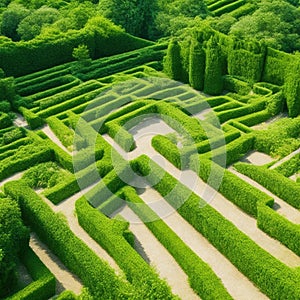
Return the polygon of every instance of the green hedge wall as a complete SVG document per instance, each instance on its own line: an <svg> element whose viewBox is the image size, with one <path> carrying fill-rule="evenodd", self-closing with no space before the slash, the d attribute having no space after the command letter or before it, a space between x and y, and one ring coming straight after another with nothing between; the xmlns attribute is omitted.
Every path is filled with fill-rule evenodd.
<svg viewBox="0 0 300 300"><path fill-rule="evenodd" d="M179 44L176 40L172 40L169 44L166 56L164 59L164 72L172 79L177 81L181 81L182 79L183 68L181 60L181 48Z"/></svg>
<svg viewBox="0 0 300 300"><path fill-rule="evenodd" d="M127 278L133 285L137 291L140 299L175 299L166 283L162 280L159 277L154 271L131 246L124 238L124 230L127 230L129 224L127 224L123 221L111 220L95 209L90 206L85 198L83 197L76 201L76 211L80 225L87 231L90 236L94 239L110 254L125 273Z"/></svg>
<svg viewBox="0 0 300 300"><path fill-rule="evenodd" d="M106 262L102 261L95 253L72 232L64 220L52 211L48 205L32 190L28 186L21 182L14 181L8 183L4 186L5 192L19 202L24 217L28 222L32 228L51 250L65 265L70 271L75 273L82 281L84 285L88 288L93 297L97 299L128 299L132 291L132 287L122 279L116 275Z"/></svg>
<svg viewBox="0 0 300 300"><path fill-rule="evenodd" d="M248 95L251 90L250 84L246 82L234 77L229 75L226 75L222 78L224 78L224 89L230 91L230 92L234 92L243 95Z"/></svg>
<svg viewBox="0 0 300 300"><path fill-rule="evenodd" d="M272 299L297 299L300 295L300 277L297 270L291 269L276 259L256 244L229 221L211 207L203 200L193 194L186 200L186 192L182 193L172 193L172 197L165 198L171 205L183 203L178 212L197 230L203 235L246 276L264 293ZM153 187L164 197L168 194L175 186L179 184L172 176L168 174L156 164L152 162L149 168L149 157L143 156L134 162L139 171L144 175L148 175L151 169L151 173L155 180L155 172L163 172L164 176L160 182ZM231 186L232 194L237 192L239 185L235 186ZM254 196L253 195L244 198L248 205L249 200ZM269 202L265 195L263 203ZM209 165L212 163L207 161Z"/></svg>
<svg viewBox="0 0 300 300"><path fill-rule="evenodd" d="M32 112L28 109L24 107L20 107L18 108L26 120L32 130L36 129L42 126L44 123L43 119L39 117L39 116Z"/></svg>
<svg viewBox="0 0 300 300"><path fill-rule="evenodd" d="M1 67L8 76L20 76L68 62L73 61L72 53L74 48L81 44L87 45L89 49L92 58L97 58L116 54L151 45L152 43L129 35L117 29L110 24L108 25L103 23L102 25L105 30L87 28L58 36L49 37L48 39L43 39L37 38L28 42L17 42L19 43L8 42L1 47L0 54Z"/></svg>
<svg viewBox="0 0 300 300"><path fill-rule="evenodd" d="M223 54L220 48L219 41L217 36L212 36L207 43L206 56L205 78L204 81L204 92L211 95L220 95L223 90Z"/></svg>
<svg viewBox="0 0 300 300"><path fill-rule="evenodd" d="M40 260L30 247L23 249L21 257L22 262L25 266L34 281L27 286L23 289L11 296L5 299L8 300L47 300L55 295L56 291L56 280L54 276Z"/></svg>
<svg viewBox="0 0 300 300"><path fill-rule="evenodd" d="M300 224L295 224L291 222L287 219L270 208L264 205L258 204L258 208L257 225L260 229L267 233L270 236L276 239L282 243L298 255L300 255Z"/></svg>
<svg viewBox="0 0 300 300"><path fill-rule="evenodd" d="M48 117L46 121L51 129L62 143L66 148L71 148L69 147L73 146L74 140L74 132L69 128L60 120L53 116L54 117Z"/></svg>
<svg viewBox="0 0 300 300"><path fill-rule="evenodd" d="M13 124L11 118L5 113L0 112L0 129L3 129L9 127Z"/></svg>
<svg viewBox="0 0 300 300"><path fill-rule="evenodd" d="M296 208L300 209L300 186L296 183L280 174L274 170L271 170L261 166L256 166L248 164L243 163L239 163L234 166L238 171L256 181L262 185L280 198Z"/></svg>
<svg viewBox="0 0 300 300"><path fill-rule="evenodd" d="M193 41L191 44L190 48L189 67L189 82L192 87L197 90L203 90L204 86L204 82L205 62L205 52L198 42Z"/></svg>
<svg viewBox="0 0 300 300"><path fill-rule="evenodd" d="M190 284L197 294L203 299L232 299L224 287L220 279L217 277L208 264L207 264L184 243L177 234L173 232L157 214L143 202L143 200L139 197L134 189L130 187L125 187L123 190L124 196L130 207L145 223L145 224L160 242L170 253L188 276ZM148 223L147 220L156 220Z"/></svg>
<svg viewBox="0 0 300 300"><path fill-rule="evenodd" d="M296 154L295 156L284 162L274 169L277 172L281 174L286 177L289 177L293 175L299 171L300 169L300 154Z"/></svg>

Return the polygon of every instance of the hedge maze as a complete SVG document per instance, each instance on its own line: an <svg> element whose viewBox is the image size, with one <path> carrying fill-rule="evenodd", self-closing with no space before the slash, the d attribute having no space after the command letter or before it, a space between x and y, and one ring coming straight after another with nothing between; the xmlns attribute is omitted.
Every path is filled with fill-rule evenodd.
<svg viewBox="0 0 300 300"><path fill-rule="evenodd" d="M177 299L172 280L176 273L162 278L155 262L146 260L148 245L141 245L131 218L133 214L147 230L148 234L155 237L186 276L186 282L180 282L177 287L187 285L191 290L178 296L185 299L300 299L300 187L297 175L300 171L299 157L300 113L299 79L295 70L299 70L299 57L273 50L257 43L249 43L233 40L206 27L195 30L192 40L172 41L167 44L152 44L137 40L133 50L123 41L127 39L118 32L120 43L126 44L117 54L112 50L106 58L99 54L95 45L93 59L86 65L70 62L67 56L61 65L58 55L55 67L46 65L41 58L41 65L32 65L27 74L18 72L11 61L5 66L8 74L14 76L0 79L0 86L2 93L0 123L0 183L1 187L0 206L5 203L16 206L20 214L14 218L28 227L21 239L23 250L12 258L5 251L5 245L0 244L0 265L11 262L13 281L0 280L0 297L7 299L78 299L72 291L58 292L56 278L29 246L29 231L36 233L38 237L72 274L76 274L84 288L81 299ZM150 191L155 191L160 203L173 207L173 213L197 236L201 237L220 257L219 269L200 251L201 246L186 242L181 231L165 218L161 218L162 211L145 196ZM98 256L69 225L64 204L74 213L75 226L81 227L118 264L118 271L103 258ZM208 8L217 16L227 12L240 14L245 1L223 1L208 1ZM137 126L149 127L148 144L141 150ZM24 287L19 283L18 265L24 265L32 281ZM5 105L22 115L27 126L21 126L11 118L11 111L2 109ZM39 51L25 43L22 48L14 49L32 55ZM97 40L98 33L94 33L84 39ZM161 132L153 131L153 122L159 124ZM196 177L194 190L187 182ZM135 185L136 177L142 182L142 186ZM62 39L61 47L71 47ZM263 152L267 160L258 159ZM0 55L8 55L2 48ZM160 158L163 163L158 163L155 156Z"/></svg>

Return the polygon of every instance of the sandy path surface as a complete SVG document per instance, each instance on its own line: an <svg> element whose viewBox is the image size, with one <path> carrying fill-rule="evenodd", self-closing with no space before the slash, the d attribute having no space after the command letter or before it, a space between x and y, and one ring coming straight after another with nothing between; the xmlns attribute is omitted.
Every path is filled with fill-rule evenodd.
<svg viewBox="0 0 300 300"><path fill-rule="evenodd" d="M58 294L65 290L71 290L77 294L80 294L81 290L83 286L79 278L70 272L54 254L50 251L46 245L41 242L35 233L32 233L30 239L30 246L43 263L44 263L57 279L56 292Z"/></svg>
<svg viewBox="0 0 300 300"><path fill-rule="evenodd" d="M21 114L17 113L15 113L16 117L16 118L13 122L14 125L18 127L26 127L27 129L28 125L28 124L25 119Z"/></svg>
<svg viewBox="0 0 300 300"><path fill-rule="evenodd" d="M163 220L185 243L189 247L204 261L209 264L215 273L222 281L225 287L234 299L246 300L259 299L268 299L264 294L259 291L248 278L238 271L239 270L213 246L196 230L182 217L175 211L165 218L165 212L174 210L161 196L158 192L151 188L145 190L140 196ZM236 282L240 283L237 286Z"/></svg>
<svg viewBox="0 0 300 300"><path fill-rule="evenodd" d="M0 187L1 187L5 184L10 181L18 180L21 179L22 175L23 177L24 172L20 172L18 173L17 173L1 181L0 182Z"/></svg>
<svg viewBox="0 0 300 300"><path fill-rule="evenodd" d="M264 153L256 151L251 151L245 156L240 160L243 162L251 163L251 164L259 166L267 164L273 161L274 161L274 159L268 155Z"/></svg>
<svg viewBox="0 0 300 300"><path fill-rule="evenodd" d="M171 288L173 293L178 295L181 299L186 300L195 300L200 299L199 297L192 289L189 285L187 275L183 271L175 260L169 253L160 243L152 233L143 223L135 213L131 209L126 206L118 213L123 217L128 220L135 220L135 223L130 223L130 229L135 236L141 244L143 248L144 254L146 254L147 258L157 271L160 275L160 277L166 279Z"/></svg>
<svg viewBox="0 0 300 300"><path fill-rule="evenodd" d="M230 171L238 176L245 181L249 183L265 193L271 196L275 201L276 212L277 212L284 216L293 223L300 224L300 211L290 205L283 200L279 198L264 187L255 181L245 175L240 173L234 169L233 168L229 168Z"/></svg>
<svg viewBox="0 0 300 300"><path fill-rule="evenodd" d="M145 154L149 156L170 174L193 191L196 194L202 198L227 219L233 223L241 231L251 238L254 242L267 251L272 255L290 267L296 267L300 266L300 257L296 255L278 241L270 237L265 233L258 229L256 223L256 219L248 215L200 179L196 173L190 170L181 171L153 149L151 145L151 139L154 134L165 134L169 132L168 126L162 120L152 120L156 127L153 129L150 120L145 127L144 123L139 123L139 132L142 133L146 132L146 134L142 134L138 137L134 136L138 147L140 138L143 147L136 149L129 154L119 147L115 147L124 158L128 159L129 156L131 159L135 158L142 154ZM114 146L116 143L109 137L105 135L105 139ZM157 127L156 123L160 124L159 128Z"/></svg>

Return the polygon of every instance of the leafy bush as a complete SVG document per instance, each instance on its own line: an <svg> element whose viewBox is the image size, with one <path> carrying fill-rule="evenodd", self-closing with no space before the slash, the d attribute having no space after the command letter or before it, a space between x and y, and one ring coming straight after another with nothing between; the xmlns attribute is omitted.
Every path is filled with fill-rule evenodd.
<svg viewBox="0 0 300 300"><path fill-rule="evenodd" d="M39 164L33 167L28 170L23 174L22 179L32 188L47 188L55 186L58 183L63 180L64 176L63 177L64 174L57 164L53 162L49 162L45 163Z"/></svg>
<svg viewBox="0 0 300 300"><path fill-rule="evenodd" d="M12 121L8 114L4 113L1 113L0 111L0 129L3 129L12 125Z"/></svg>

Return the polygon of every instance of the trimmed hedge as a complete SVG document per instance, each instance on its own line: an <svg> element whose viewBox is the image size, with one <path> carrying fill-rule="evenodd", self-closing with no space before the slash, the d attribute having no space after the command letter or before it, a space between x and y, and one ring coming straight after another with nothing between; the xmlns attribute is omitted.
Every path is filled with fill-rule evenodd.
<svg viewBox="0 0 300 300"><path fill-rule="evenodd" d="M21 257L23 263L34 281L27 286L23 289L11 296L5 299L8 300L46 300L50 298L55 295L56 291L56 280L54 276L40 260L30 247L23 249Z"/></svg>
<svg viewBox="0 0 300 300"><path fill-rule="evenodd" d="M159 135L157 135L152 138L151 144L154 149L168 160L176 167L181 170L183 166L183 156L182 158L181 152L176 145L165 136Z"/></svg>
<svg viewBox="0 0 300 300"><path fill-rule="evenodd" d="M164 59L163 66L164 64L164 73L172 79L178 81L182 80L183 67L181 61L181 48L179 44L176 40L171 40L170 44L169 42L167 53Z"/></svg>
<svg viewBox="0 0 300 300"><path fill-rule="evenodd" d="M26 131L22 128L19 127L12 130L3 134L2 139L2 143L5 145L7 145L17 141L18 140L23 138L26 137Z"/></svg>
<svg viewBox="0 0 300 300"><path fill-rule="evenodd" d="M23 171L39 163L50 161L54 159L53 151L49 148L47 146L36 143L20 147L13 155L2 160L0 168L0 181L11 176L16 173Z"/></svg>
<svg viewBox="0 0 300 300"><path fill-rule="evenodd" d="M60 92L59 94L55 94L46 98L43 98L39 103L40 110L47 109L45 108L51 107L58 104L74 98L103 87L103 85L99 83L99 82L95 80L90 80L92 81L89 81L74 87L68 90Z"/></svg>
<svg viewBox="0 0 300 300"><path fill-rule="evenodd" d="M42 118L41 118L37 115L26 108L24 107L19 107L18 109L22 114L26 120L32 130L36 129L44 125L44 122Z"/></svg>
<svg viewBox="0 0 300 300"><path fill-rule="evenodd" d="M224 78L224 89L230 91L230 92L234 92L243 95L248 95L251 90L251 86L246 82L234 77L229 75L226 75L222 78Z"/></svg>
<svg viewBox="0 0 300 300"><path fill-rule="evenodd" d="M55 134L61 142L66 148L71 148L69 147L73 146L74 140L74 132L69 128L60 120L53 116L54 117L48 117L46 121L51 129Z"/></svg>
<svg viewBox="0 0 300 300"><path fill-rule="evenodd" d="M124 231L127 231L129 224L122 221L111 220L95 209L90 206L84 197L83 197L76 201L76 211L80 225L87 231L89 235L99 243L114 259L125 273L127 278L136 289L139 299L163 299L175 299L166 283L162 280L159 277L154 271L131 246L124 238Z"/></svg>
<svg viewBox="0 0 300 300"><path fill-rule="evenodd" d="M213 12L215 16L220 16L224 14L229 13L242 6L245 4L245 0L237 0L218 9Z"/></svg>
<svg viewBox="0 0 300 300"><path fill-rule="evenodd" d="M267 233L270 236L276 239L282 243L298 255L300 255L300 224L295 224L290 221L283 216L277 213L272 209L263 205L258 204L258 208L257 225L260 229Z"/></svg>
<svg viewBox="0 0 300 300"><path fill-rule="evenodd" d="M189 65L189 82L191 86L192 87L197 90L203 90L204 86L205 61L205 53L204 49L200 46L198 42L193 41L191 44L190 48Z"/></svg>
<svg viewBox="0 0 300 300"><path fill-rule="evenodd" d="M180 193L170 193L173 195L164 198L173 206L178 207L178 203L182 203L178 210L179 213L215 247L225 256L264 293L272 299L298 299L300 295L300 277L297 270L291 269L276 259L266 251L260 247L247 236L199 197L193 194L186 200L187 190L179 182L153 162L151 162L151 167L149 167L149 158L146 156L142 156L135 161L136 167L144 176L149 174L152 169L150 179L156 180L154 172L158 173L163 172L164 175L160 182L153 187L164 197L169 194L174 187L179 185L184 190ZM239 189L239 185L230 188L235 195ZM265 194L262 199L263 203L269 202L268 198ZM249 195L245 200L247 203L254 197ZM205 165L210 166L211 162L207 161ZM254 189L250 185L249 188Z"/></svg>
<svg viewBox="0 0 300 300"><path fill-rule="evenodd" d="M272 117L271 113L266 109L267 110L264 110L252 113L249 114L235 119L235 121L236 121L242 124L250 127L261 123L265 121L266 121Z"/></svg>
<svg viewBox="0 0 300 300"><path fill-rule="evenodd" d="M1 146L0 149L0 154L3 154L10 150L16 150L20 147L32 143L32 139L31 139L27 137L20 139L7 145Z"/></svg>
<svg viewBox="0 0 300 300"><path fill-rule="evenodd" d="M296 154L296 155L289 159L290 160L285 161L277 167L274 170L279 173L286 177L289 177L293 175L299 171L300 169L300 154Z"/></svg>
<svg viewBox="0 0 300 300"><path fill-rule="evenodd" d="M129 206L144 222L149 229L174 258L183 270L188 276L190 285L199 296L203 299L232 299L224 287L221 281L212 270L210 266L206 263L185 244L177 234L173 232L171 228L165 224L165 223L151 208L146 205L133 188L129 187L124 187L123 192L124 196ZM156 220L151 222L147 220Z"/></svg>
<svg viewBox="0 0 300 300"><path fill-rule="evenodd" d="M216 162L220 161L222 163L223 158L225 160L226 158L226 166L228 166L237 161L238 161L250 151L253 150L254 146L254 136L250 134L246 134L248 135L243 135L237 138L231 142L230 143L226 142L226 147L224 143L222 147L215 149L213 149L213 151L206 154L205 153L205 158L213 158L213 161Z"/></svg>
<svg viewBox="0 0 300 300"><path fill-rule="evenodd" d="M277 196L291 205L296 208L300 209L300 186L296 183L285 177L274 170L268 169L262 166L256 166L248 164L243 163L239 163L235 165L236 169L243 174L258 182Z"/></svg>
<svg viewBox="0 0 300 300"><path fill-rule="evenodd" d="M116 275L106 262L102 261L93 251L72 232L66 222L51 210L49 206L32 190L27 185L20 181L13 181L4 185L5 192L19 202L24 217L29 223L32 229L38 234L40 238L51 250L66 266L70 271L75 273L82 281L84 285L88 288L92 296L98 299L128 299L133 290L130 285Z"/></svg>
<svg viewBox="0 0 300 300"><path fill-rule="evenodd" d="M216 189L226 198L230 201L235 204L248 214L257 217L257 203L260 202L272 207L274 203L273 199L264 193L252 186L248 183L244 181L234 174L213 162L209 160L204 159L200 161L199 175L203 181L207 182L211 187ZM198 157L193 157L191 164L191 169L197 171Z"/></svg>
<svg viewBox="0 0 300 300"><path fill-rule="evenodd" d="M3 129L9 127L13 125L13 123L11 119L6 113L0 112L0 129Z"/></svg>

